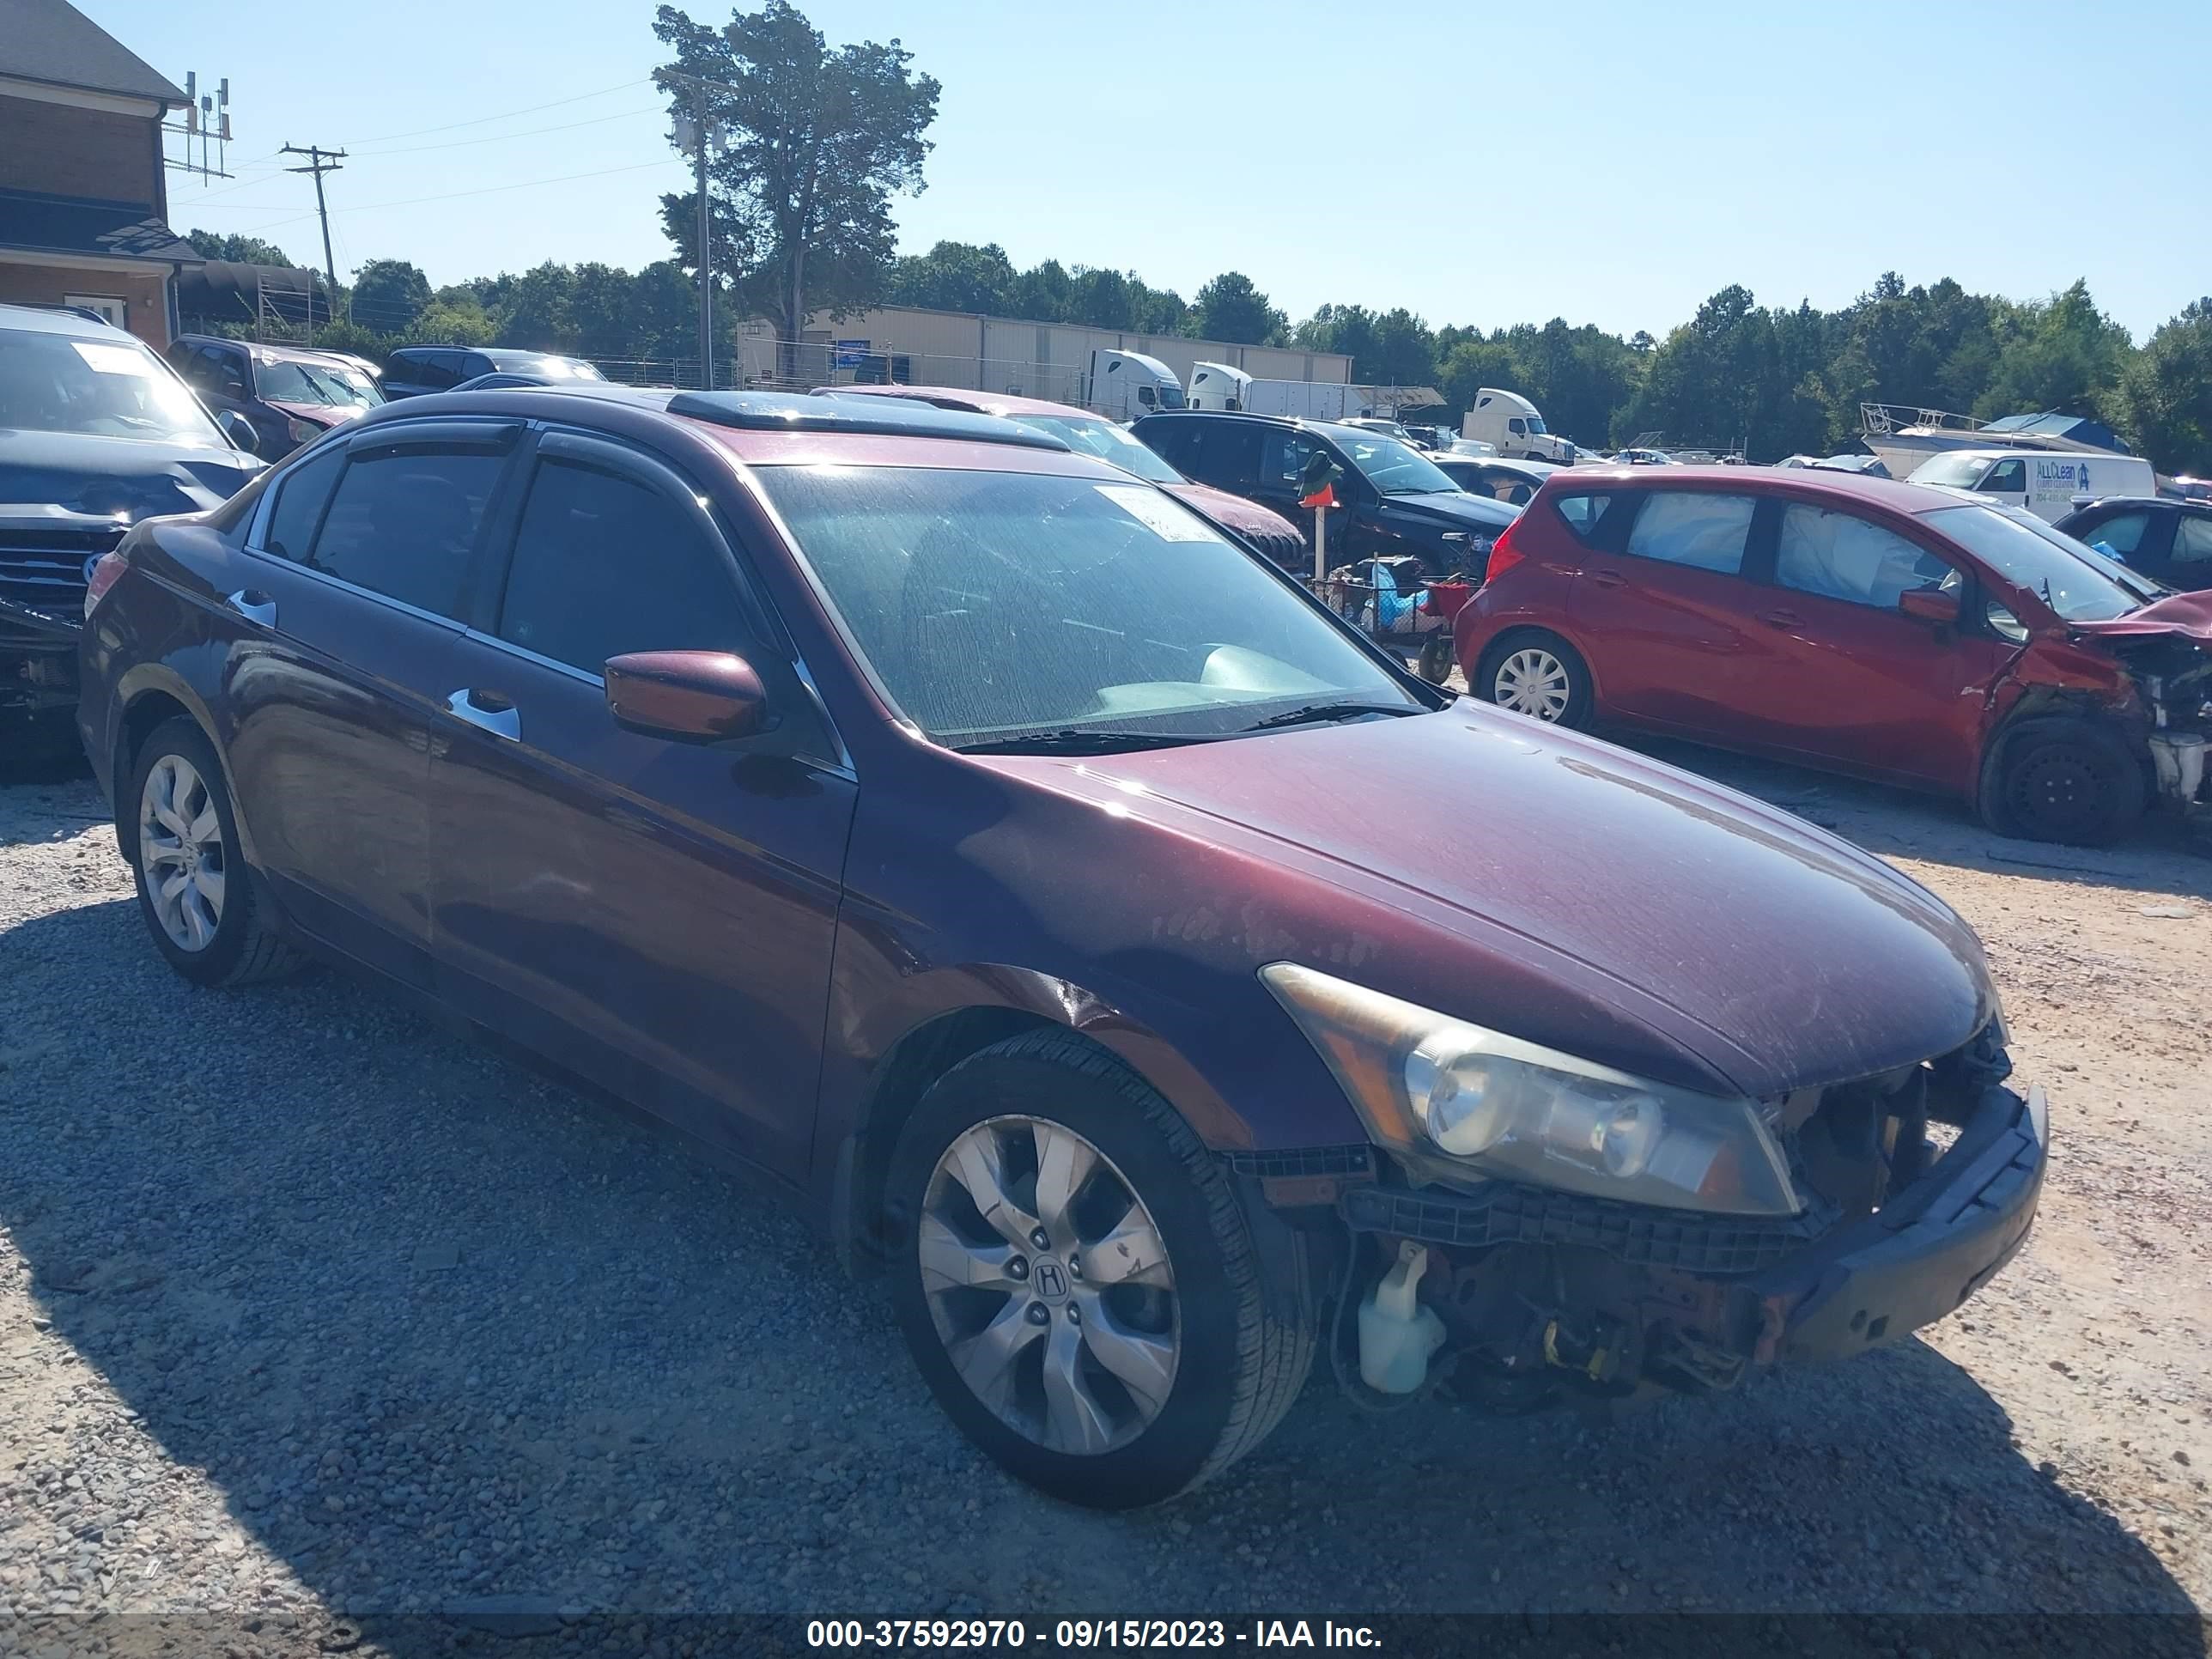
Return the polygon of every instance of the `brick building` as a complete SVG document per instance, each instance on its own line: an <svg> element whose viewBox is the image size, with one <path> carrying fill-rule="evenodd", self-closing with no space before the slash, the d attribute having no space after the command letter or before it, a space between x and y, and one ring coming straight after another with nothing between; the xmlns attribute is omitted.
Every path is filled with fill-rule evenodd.
<svg viewBox="0 0 2212 1659"><path fill-rule="evenodd" d="M169 228L161 125L166 111L185 102L183 92L64 0L6 0L7 28L0 33L0 301L91 306L160 349L176 331L173 282L179 266L201 264L198 255Z"/></svg>

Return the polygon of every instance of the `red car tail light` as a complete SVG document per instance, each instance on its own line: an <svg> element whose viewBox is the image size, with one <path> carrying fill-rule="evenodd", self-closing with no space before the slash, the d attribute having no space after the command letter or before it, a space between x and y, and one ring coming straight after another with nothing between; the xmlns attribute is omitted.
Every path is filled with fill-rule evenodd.
<svg viewBox="0 0 2212 1659"><path fill-rule="evenodd" d="M87 571L87 583L83 610L85 617L88 619L99 601L127 569L127 559L120 550L110 550L98 556Z"/></svg>
<svg viewBox="0 0 2212 1659"><path fill-rule="evenodd" d="M1522 561L1526 556L1514 544L1513 535L1518 520L1504 528L1492 544L1485 571L1485 582L1493 581L1504 571Z"/></svg>

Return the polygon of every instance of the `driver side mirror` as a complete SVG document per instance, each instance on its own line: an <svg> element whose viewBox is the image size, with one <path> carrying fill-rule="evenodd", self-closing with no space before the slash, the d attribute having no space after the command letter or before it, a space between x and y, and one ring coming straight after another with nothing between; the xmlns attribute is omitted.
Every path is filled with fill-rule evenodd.
<svg viewBox="0 0 2212 1659"><path fill-rule="evenodd" d="M757 672L741 658L727 653L687 650L627 653L608 659L604 667L605 696L616 722L630 730L679 741L709 743L758 735L773 725L765 690Z"/></svg>
<svg viewBox="0 0 2212 1659"><path fill-rule="evenodd" d="M1898 599L1898 608L1901 614L1938 626L1955 625L1961 613L1957 592L1933 588L1924 588L1903 592Z"/></svg>
<svg viewBox="0 0 2212 1659"><path fill-rule="evenodd" d="M251 422L235 410L225 410L217 412L216 418L218 426L236 447L250 454L258 455L260 452L259 439Z"/></svg>

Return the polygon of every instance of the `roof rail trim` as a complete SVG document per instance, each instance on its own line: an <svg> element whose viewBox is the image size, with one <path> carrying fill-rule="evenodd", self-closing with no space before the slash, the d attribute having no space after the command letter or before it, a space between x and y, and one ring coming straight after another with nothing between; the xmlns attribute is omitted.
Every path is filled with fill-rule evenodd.
<svg viewBox="0 0 2212 1659"><path fill-rule="evenodd" d="M665 412L738 429L933 437L1066 452L1071 447L1051 434L995 416L941 409L914 400L844 398L757 392L682 392L670 399Z"/></svg>

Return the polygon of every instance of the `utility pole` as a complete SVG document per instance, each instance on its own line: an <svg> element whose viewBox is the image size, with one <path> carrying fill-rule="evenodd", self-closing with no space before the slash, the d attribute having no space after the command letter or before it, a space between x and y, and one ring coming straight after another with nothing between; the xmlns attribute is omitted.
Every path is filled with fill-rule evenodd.
<svg viewBox="0 0 2212 1659"><path fill-rule="evenodd" d="M708 190L708 123L702 118L694 122L697 133L696 149L696 183L697 197L697 233L700 253L699 332L702 368L702 389L712 392L715 380L713 359L713 269L709 202Z"/></svg>
<svg viewBox="0 0 2212 1659"><path fill-rule="evenodd" d="M699 112L695 115L678 114L674 118L674 134L678 146L690 148L694 155L696 198L696 231L699 252L699 338L702 389L712 391L714 382L713 356L713 259L711 240L711 215L708 185L708 144L726 149L728 143L721 122L707 113L708 90L734 91L732 88L672 70L663 70L657 78L689 88Z"/></svg>
<svg viewBox="0 0 2212 1659"><path fill-rule="evenodd" d="M293 173L309 173L313 176L325 254L325 270L330 286L331 303L335 311L337 283L322 176L327 172L340 170L337 163L347 155L343 149L325 151L316 146L297 147L287 143L279 154L296 154L309 156L310 165L286 169ZM313 339L313 299L310 294L308 307L308 338Z"/></svg>

